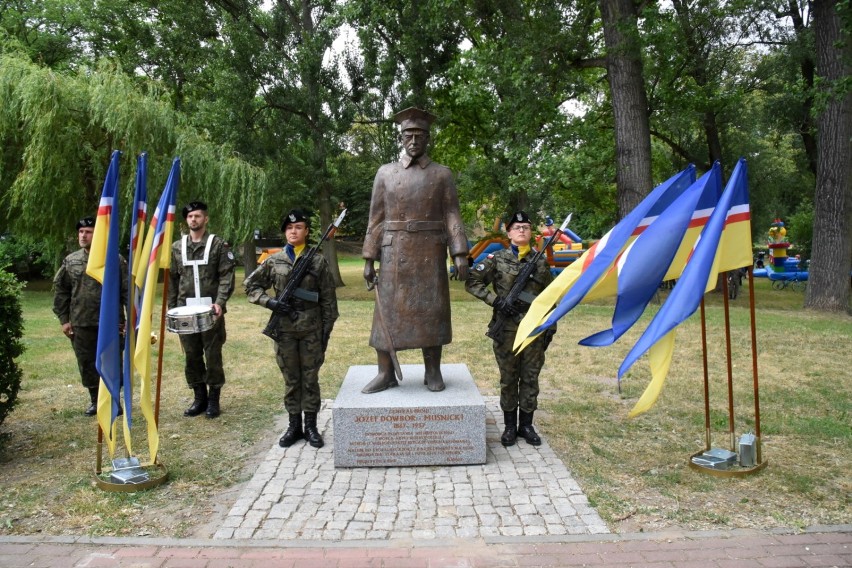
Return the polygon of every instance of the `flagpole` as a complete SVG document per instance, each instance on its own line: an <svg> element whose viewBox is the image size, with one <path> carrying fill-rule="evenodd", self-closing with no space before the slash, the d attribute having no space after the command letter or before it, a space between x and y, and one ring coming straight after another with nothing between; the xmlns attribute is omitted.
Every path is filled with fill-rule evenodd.
<svg viewBox="0 0 852 568"><path fill-rule="evenodd" d="M749 285L750 313L751 343L753 370L753 387L755 418L756 458L756 464L762 463L762 452L759 399L758 388L758 362L755 315L755 301L753 271L753 266L747 267L747 273Z"/></svg>
<svg viewBox="0 0 852 568"><path fill-rule="evenodd" d="M154 417L155 423L159 428L159 414L161 394L161 385L163 361L164 343L164 333L167 308L168 288L170 268L163 269L164 278L161 307L160 330L160 336L158 354Z"/></svg>
<svg viewBox="0 0 852 568"><path fill-rule="evenodd" d="M704 386L704 402L705 424L705 450L711 450L711 444L710 416L709 397L709 375L707 353L707 340L704 297L702 296L700 303L701 333L702 343L703 374Z"/></svg>
<svg viewBox="0 0 852 568"><path fill-rule="evenodd" d="M96 474L99 475L102 473L102 456L103 436L103 432L99 423L97 426L98 430L96 452Z"/></svg>
<svg viewBox="0 0 852 568"><path fill-rule="evenodd" d="M728 398L730 450L736 453L735 428L733 381L731 339L729 301L729 295L727 273L723 273L724 275L722 282L724 317L726 349L726 366L727 376Z"/></svg>

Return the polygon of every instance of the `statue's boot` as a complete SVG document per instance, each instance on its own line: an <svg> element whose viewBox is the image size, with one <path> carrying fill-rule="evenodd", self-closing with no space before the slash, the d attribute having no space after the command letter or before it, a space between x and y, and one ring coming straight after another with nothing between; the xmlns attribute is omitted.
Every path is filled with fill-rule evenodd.
<svg viewBox="0 0 852 568"><path fill-rule="evenodd" d="M389 352L377 350L378 362L378 367L379 371L375 378L373 379L362 389L362 393L369 394L380 392L390 388L397 387L399 384L395 377L391 358Z"/></svg>
<svg viewBox="0 0 852 568"><path fill-rule="evenodd" d="M437 392L444 390L445 386L441 372L441 362L442 346L423 348L423 352L425 368L425 374L424 383L430 391Z"/></svg>

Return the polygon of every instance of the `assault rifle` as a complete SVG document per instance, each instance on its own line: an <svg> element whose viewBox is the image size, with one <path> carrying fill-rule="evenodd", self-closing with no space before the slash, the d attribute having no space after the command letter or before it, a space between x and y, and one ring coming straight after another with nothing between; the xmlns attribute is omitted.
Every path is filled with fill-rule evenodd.
<svg viewBox="0 0 852 568"><path fill-rule="evenodd" d="M287 283L276 298L280 307L273 312L265 328L262 333L278 342L278 321L283 312L287 314L294 322L298 317L293 305L294 298L315 302L319 300L316 292L307 291L300 288L302 281L309 271L313 258L319 251L323 243L333 236L345 217L347 211L345 208L335 221L328 226L318 243L304 254L298 257L291 272Z"/></svg>
<svg viewBox="0 0 852 568"><path fill-rule="evenodd" d="M513 307L521 296L528 281L537 268L538 261L545 252L559 236L563 233L571 219L573 213L569 213L562 225L550 236L546 242L527 263L524 263L509 292L504 299L505 304ZM485 335L495 340L499 340L501 334L505 326L506 320L508 316L498 309L491 324L488 328Z"/></svg>

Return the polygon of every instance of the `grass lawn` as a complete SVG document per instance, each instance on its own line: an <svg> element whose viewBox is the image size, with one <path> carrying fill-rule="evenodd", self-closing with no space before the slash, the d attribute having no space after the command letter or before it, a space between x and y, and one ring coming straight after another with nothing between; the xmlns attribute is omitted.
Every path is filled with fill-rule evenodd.
<svg viewBox="0 0 852 568"><path fill-rule="evenodd" d="M767 279L755 282L763 455L769 466L748 479L719 479L689 469L688 456L704 447L704 428L700 323L696 315L679 328L673 367L657 406L633 420L626 416L650 380L645 359L635 364L619 392L615 380L618 365L640 334L633 330L611 348L591 349L576 345L581 338L610 326L611 302L580 306L561 321L542 374L537 424L614 532L653 531L668 528L804 527L816 524L852 523L850 384L852 317L802 311L802 293L772 290ZM4 488L0 503L0 534L69 534L189 537L211 536L218 518L231 507L241 484L251 478L257 461L281 434L283 383L273 357L271 341L260 333L270 313L245 301L239 272L237 290L228 307L225 356L227 383L222 393L223 416L216 420L182 416L192 397L183 377L183 359L176 335L165 334L160 421L160 457L170 471L170 482L147 492L107 493L93 486L97 426L94 420L83 416L88 394L80 385L73 354L52 313L50 283L32 283L24 294L26 352L20 360L24 373L19 405L0 428L0 475ZM350 365L375 364L375 353L367 344L373 304L361 278L362 260L347 256L340 261L345 286L338 291L340 314L321 375L323 398L333 399ZM467 363L483 395L498 394L497 369L485 331L491 310L464 292L460 282L451 282L454 342L444 349L444 363ZM736 435L754 429L747 284L731 306ZM728 415L721 300L719 293L707 295L711 415L714 447L728 447ZM133 432L134 452L147 456L144 422L137 408ZM401 363L421 363L419 351L400 352ZM657 306L653 304L637 327L643 330Z"/></svg>

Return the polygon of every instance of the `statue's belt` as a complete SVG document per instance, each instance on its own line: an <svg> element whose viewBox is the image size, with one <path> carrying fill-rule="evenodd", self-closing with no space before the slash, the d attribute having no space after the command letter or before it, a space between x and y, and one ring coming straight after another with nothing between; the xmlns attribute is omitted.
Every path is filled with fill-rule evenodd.
<svg viewBox="0 0 852 568"><path fill-rule="evenodd" d="M432 231L444 231L444 225L443 221L385 221L384 226L384 231L404 231L409 232Z"/></svg>

